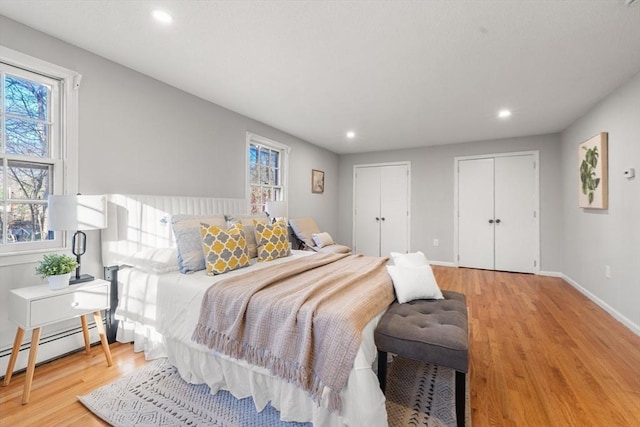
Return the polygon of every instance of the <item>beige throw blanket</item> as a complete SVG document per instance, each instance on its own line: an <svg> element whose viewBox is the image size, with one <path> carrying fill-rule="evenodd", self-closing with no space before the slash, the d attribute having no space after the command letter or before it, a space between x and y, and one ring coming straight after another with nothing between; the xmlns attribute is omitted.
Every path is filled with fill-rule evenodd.
<svg viewBox="0 0 640 427"><path fill-rule="evenodd" d="M193 340L219 352L268 369L274 374L307 391L315 402L319 403L325 386L329 389L329 410L340 411L341 405L339 394L346 384L362 339L362 330L369 321L388 306L394 299L393 286L385 267L386 259L344 254L315 254L296 261L274 265L261 270L223 280L208 289L202 303L199 321L193 334Z"/></svg>

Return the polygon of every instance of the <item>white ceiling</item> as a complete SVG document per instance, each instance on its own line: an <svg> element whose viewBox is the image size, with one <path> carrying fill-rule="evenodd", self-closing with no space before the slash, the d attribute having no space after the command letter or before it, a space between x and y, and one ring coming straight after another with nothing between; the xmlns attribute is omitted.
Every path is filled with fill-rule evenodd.
<svg viewBox="0 0 640 427"><path fill-rule="evenodd" d="M361 152L559 132L640 69L640 1L627 8L624 0L479 0L372 1L232 1L0 0L1 14L210 101L338 153ZM158 7L172 14L175 22L169 27L155 23L149 13ZM514 116L504 121L496 117L498 109L511 108ZM352 142L344 136L349 129L358 133Z"/></svg>

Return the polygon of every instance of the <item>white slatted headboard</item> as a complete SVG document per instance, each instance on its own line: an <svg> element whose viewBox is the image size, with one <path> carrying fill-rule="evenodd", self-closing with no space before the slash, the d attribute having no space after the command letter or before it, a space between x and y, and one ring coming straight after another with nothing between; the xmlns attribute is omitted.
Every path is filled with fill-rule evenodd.
<svg viewBox="0 0 640 427"><path fill-rule="evenodd" d="M138 195L112 194L107 196L108 206L108 228L101 231L102 243L102 258L104 267L122 265L125 259L136 253L147 249L176 247L171 224L171 215L180 214L192 214L196 215L209 214L223 214L234 215L247 213L248 205L244 199Z"/></svg>

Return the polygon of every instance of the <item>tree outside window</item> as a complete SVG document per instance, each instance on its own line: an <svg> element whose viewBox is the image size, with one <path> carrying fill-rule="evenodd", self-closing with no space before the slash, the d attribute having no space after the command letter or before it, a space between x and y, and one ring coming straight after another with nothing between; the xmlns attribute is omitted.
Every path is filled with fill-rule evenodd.
<svg viewBox="0 0 640 427"><path fill-rule="evenodd" d="M249 209L252 214L258 214L264 212L264 208L267 201L286 200L286 188L285 171L287 163L286 158L289 148L281 144L253 134L248 134L248 173Z"/></svg>
<svg viewBox="0 0 640 427"><path fill-rule="evenodd" d="M18 243L48 240L53 238L53 233L47 230L47 199L52 187L53 169L56 161L53 151L53 136L57 128L53 120L53 109L57 108L53 101L57 98L57 81L36 75L33 80L7 72L10 68L0 68L0 98L2 102L0 106L0 158L1 162L0 175L0 245L9 245Z"/></svg>

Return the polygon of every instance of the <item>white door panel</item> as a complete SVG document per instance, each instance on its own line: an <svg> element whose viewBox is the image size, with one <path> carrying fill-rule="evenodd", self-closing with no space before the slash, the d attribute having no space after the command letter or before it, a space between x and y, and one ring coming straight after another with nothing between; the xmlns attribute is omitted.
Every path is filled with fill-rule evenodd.
<svg viewBox="0 0 640 427"><path fill-rule="evenodd" d="M494 212L493 202L494 198L494 159L484 159L463 161L459 161L458 184L458 244L459 266L484 269L494 269L494 228L493 224Z"/></svg>
<svg viewBox="0 0 640 427"><path fill-rule="evenodd" d="M408 168L404 165L397 166L385 166L380 169L381 173L381 225L380 256L389 256L390 252L397 252L404 253L408 252L408 189Z"/></svg>
<svg viewBox="0 0 640 427"><path fill-rule="evenodd" d="M354 210L355 251L370 256L379 256L380 250L380 182L381 176L378 168L358 168L355 177L355 212Z"/></svg>
<svg viewBox="0 0 640 427"><path fill-rule="evenodd" d="M533 272L533 254L535 226L534 219L534 167L532 155L526 156L502 157L495 158L495 270L526 272Z"/></svg>

